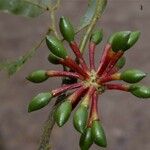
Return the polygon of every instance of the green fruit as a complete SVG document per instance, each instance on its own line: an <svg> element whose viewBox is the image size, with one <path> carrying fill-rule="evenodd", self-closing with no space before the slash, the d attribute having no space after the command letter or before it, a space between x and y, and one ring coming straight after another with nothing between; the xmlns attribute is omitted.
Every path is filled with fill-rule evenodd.
<svg viewBox="0 0 150 150"><path fill-rule="evenodd" d="M45 70L38 70L33 72L27 77L25 78L30 81L35 83L39 83L44 81L48 79L49 78L48 75L47 75Z"/></svg>
<svg viewBox="0 0 150 150"><path fill-rule="evenodd" d="M66 58L67 57L67 53L66 50L63 45L61 41L55 37L51 35L47 35L46 38L46 43L51 52L58 57L62 58Z"/></svg>
<svg viewBox="0 0 150 150"><path fill-rule="evenodd" d="M81 150L88 150L91 146L93 143L92 135L92 131L91 128L87 128L87 130L86 128L84 132L81 136L80 139L80 143L79 143Z"/></svg>
<svg viewBox="0 0 150 150"><path fill-rule="evenodd" d="M129 91L135 96L141 98L150 98L150 88L139 84L133 84L132 86L131 84Z"/></svg>
<svg viewBox="0 0 150 150"><path fill-rule="evenodd" d="M138 31L133 32L131 33L127 44L128 44L128 48L132 47L138 40L140 36L140 32Z"/></svg>
<svg viewBox="0 0 150 150"><path fill-rule="evenodd" d="M69 42L69 43L73 41L74 41L75 33L74 29L68 18L64 17L61 17L60 20L59 25L61 33L65 40Z"/></svg>
<svg viewBox="0 0 150 150"><path fill-rule="evenodd" d="M103 127L102 127L101 123L98 122L100 121L93 121L92 126L92 135L94 142L98 145L102 147L107 147L107 142Z"/></svg>
<svg viewBox="0 0 150 150"><path fill-rule="evenodd" d="M115 66L119 69L123 68L126 62L126 61L125 57L121 57L117 62Z"/></svg>
<svg viewBox="0 0 150 150"><path fill-rule="evenodd" d="M146 75L145 73L139 70L133 69L129 69L121 73L121 79L126 82L131 83L136 83L143 79Z"/></svg>
<svg viewBox="0 0 150 150"><path fill-rule="evenodd" d="M52 53L50 53L48 57L48 61L53 64L61 64L59 63L61 58L60 58L56 56Z"/></svg>
<svg viewBox="0 0 150 150"><path fill-rule="evenodd" d="M52 98L53 97L51 93L47 92L48 93L41 93L37 95L37 96L33 98L29 104L28 108L28 112L30 112L35 111L44 107L49 103Z"/></svg>
<svg viewBox="0 0 150 150"><path fill-rule="evenodd" d="M75 129L81 133L83 133L86 126L88 115L88 108L82 105L81 105L75 113L73 118L73 122Z"/></svg>
<svg viewBox="0 0 150 150"><path fill-rule="evenodd" d="M101 30L97 30L93 32L91 36L90 41L91 41L97 45L98 44L102 41L103 37L103 31Z"/></svg>
<svg viewBox="0 0 150 150"><path fill-rule="evenodd" d="M131 32L129 31L120 31L122 32L117 32L110 37L109 40L110 45L111 43L112 49L115 53L116 52L120 50L124 51L128 49L128 47L127 43L129 39Z"/></svg>
<svg viewBox="0 0 150 150"><path fill-rule="evenodd" d="M59 127L63 126L68 120L70 116L72 109L72 104L68 101L67 100L61 104L56 110L54 114L54 118Z"/></svg>

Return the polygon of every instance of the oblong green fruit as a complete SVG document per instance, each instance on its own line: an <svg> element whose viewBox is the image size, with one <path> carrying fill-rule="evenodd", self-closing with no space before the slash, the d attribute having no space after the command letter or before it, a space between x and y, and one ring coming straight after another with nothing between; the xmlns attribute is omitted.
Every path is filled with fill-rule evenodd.
<svg viewBox="0 0 150 150"><path fill-rule="evenodd" d="M111 36L110 37L108 41L111 45L112 46L112 50L115 52L119 51L120 50L124 51L128 49L128 43L127 45L131 32L132 31L119 31L121 32L117 32Z"/></svg>
<svg viewBox="0 0 150 150"><path fill-rule="evenodd" d="M66 58L67 54L66 50L63 45L61 41L55 37L51 35L47 35L46 38L46 43L49 49L52 53L58 57L62 58Z"/></svg>
<svg viewBox="0 0 150 150"><path fill-rule="evenodd" d="M132 86L131 84L129 91L135 96L141 98L150 98L150 88L139 84L133 84Z"/></svg>
<svg viewBox="0 0 150 150"><path fill-rule="evenodd" d="M128 44L128 48L132 47L138 40L140 36L140 31L135 31L131 33L129 39L127 43Z"/></svg>
<svg viewBox="0 0 150 150"><path fill-rule="evenodd" d="M89 149L93 143L92 135L92 131L91 128L86 128L88 129L85 129L84 133L81 135L79 144L81 149L82 150L89 150Z"/></svg>
<svg viewBox="0 0 150 150"><path fill-rule="evenodd" d="M126 82L131 83L136 83L143 79L146 75L145 73L139 70L135 69L129 69L121 73L121 79Z"/></svg>
<svg viewBox="0 0 150 150"><path fill-rule="evenodd" d="M75 129L81 133L83 133L86 127L87 120L88 116L88 108L82 105L80 105L80 106L74 114L73 118L73 122Z"/></svg>
<svg viewBox="0 0 150 150"><path fill-rule="evenodd" d="M91 36L90 41L91 41L97 45L98 44L102 41L103 37L103 33L102 29L100 30L98 30L98 29L94 31Z"/></svg>
<svg viewBox="0 0 150 150"><path fill-rule="evenodd" d="M67 100L61 104L56 110L54 114L54 118L59 127L63 126L68 120L70 116L72 109L72 104L68 101Z"/></svg>
<svg viewBox="0 0 150 150"><path fill-rule="evenodd" d="M73 41L74 41L75 33L73 26L69 20L69 19L65 17L61 17L60 20L59 24L60 30L61 33L65 40L69 42L69 43Z"/></svg>
<svg viewBox="0 0 150 150"><path fill-rule="evenodd" d="M28 112L30 112L38 110L44 107L49 103L53 96L52 95L50 92L45 92L47 93L41 93L34 97L29 104L28 108Z"/></svg>
<svg viewBox="0 0 150 150"><path fill-rule="evenodd" d="M59 63L61 58L58 57L52 53L50 53L48 57L48 61L53 64L58 65L56 64L61 64Z"/></svg>
<svg viewBox="0 0 150 150"><path fill-rule="evenodd" d="M124 56L120 58L117 62L115 66L119 69L123 68L126 62L126 58Z"/></svg>
<svg viewBox="0 0 150 150"><path fill-rule="evenodd" d="M103 127L102 126L100 122L98 121L93 121L92 126L92 137L95 143L96 144L102 147L107 147L107 142Z"/></svg>
<svg viewBox="0 0 150 150"><path fill-rule="evenodd" d="M26 79L32 82L36 83L40 83L48 79L49 78L48 75L47 75L45 70L39 70L35 71L28 75L30 76L26 77Z"/></svg>

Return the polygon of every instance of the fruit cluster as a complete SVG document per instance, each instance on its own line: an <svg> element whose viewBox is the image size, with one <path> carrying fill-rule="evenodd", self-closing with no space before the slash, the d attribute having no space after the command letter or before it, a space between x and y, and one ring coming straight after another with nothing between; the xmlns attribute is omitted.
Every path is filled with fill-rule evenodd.
<svg viewBox="0 0 150 150"><path fill-rule="evenodd" d="M98 96L105 92L107 90L119 90L129 92L137 97L142 98L150 98L150 88L136 83L143 79L146 75L145 73L139 70L135 69L128 69L122 72L118 71L125 65L125 60L124 53L136 43L140 35L140 32L123 31L115 33L109 38L108 42L104 48L102 56L99 65L98 69L96 69L94 59L94 55L96 47L103 39L103 35L102 30L97 30L92 33L89 43L89 58L90 66L88 67L81 53L78 45L75 39L75 34L73 26L67 18L63 17L60 20L60 31L64 39L68 42L70 47L73 51L77 59L75 60L70 57L67 53L62 42L54 36L48 34L46 38L46 43L50 51L48 59L52 64L60 64L67 67L66 71L46 70L39 70L32 73L27 77L28 80L35 83L39 83L44 81L51 77L65 77L71 80L59 88L55 89L50 92L41 93L32 99L29 105L28 110L30 112L40 109L44 107L49 103L51 99L58 96L66 91L70 90L70 92L56 110L54 114L54 118L57 124L61 127L66 123L75 107L79 104L78 108L74 114L73 118L73 122L75 129L81 133L80 144L80 148L83 150L88 150L93 143L93 142L98 145L102 147L106 147L107 145L106 137L102 126L102 122L98 115ZM120 80L130 84L125 84L111 83L111 81L115 81ZM70 82L75 81L77 82Z"/></svg>

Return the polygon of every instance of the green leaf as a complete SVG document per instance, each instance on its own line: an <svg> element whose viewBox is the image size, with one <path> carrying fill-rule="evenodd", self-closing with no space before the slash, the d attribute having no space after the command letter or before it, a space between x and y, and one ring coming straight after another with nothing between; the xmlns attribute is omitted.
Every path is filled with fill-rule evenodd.
<svg viewBox="0 0 150 150"><path fill-rule="evenodd" d="M56 2L59 0L0 0L0 10L6 13L10 13L15 15L19 15L27 17L36 17L45 12L48 6L49 8L56 4Z"/></svg>
<svg viewBox="0 0 150 150"><path fill-rule="evenodd" d="M6 61L0 62L0 71L3 70L7 71L8 75L10 76L14 74L21 69L26 62L31 58L32 58L32 55L33 57L36 51L41 45L44 41L45 38L43 38L38 45L34 47L29 51L24 54L24 55L13 61L8 61L10 60Z"/></svg>
<svg viewBox="0 0 150 150"><path fill-rule="evenodd" d="M93 17L96 12L97 8L97 2L98 0L89 0L89 2L87 10L85 14L81 19L80 24L77 30L80 30L84 28L89 25ZM99 14L102 14L106 6L107 2L107 0L100 0L98 1L101 1L101 8L99 12Z"/></svg>

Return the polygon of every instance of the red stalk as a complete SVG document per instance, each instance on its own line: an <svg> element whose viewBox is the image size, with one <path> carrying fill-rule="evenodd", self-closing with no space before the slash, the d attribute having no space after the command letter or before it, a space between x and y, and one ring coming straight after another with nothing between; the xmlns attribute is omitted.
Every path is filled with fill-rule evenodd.
<svg viewBox="0 0 150 150"><path fill-rule="evenodd" d="M83 77L76 73L69 72L65 71L60 71L50 70L45 73L50 77L60 77L64 76L67 77L80 78L82 81Z"/></svg>
<svg viewBox="0 0 150 150"><path fill-rule="evenodd" d="M119 51L115 54L117 55L114 55L114 56L110 62L107 69L106 68L105 74L108 74L113 68L119 59L123 56L124 52L123 51Z"/></svg>
<svg viewBox="0 0 150 150"><path fill-rule="evenodd" d="M82 85L82 83L74 83L76 84L65 85L61 87L51 91L51 92L53 96L57 96L64 92L68 90L70 90L81 87Z"/></svg>
<svg viewBox="0 0 150 150"><path fill-rule="evenodd" d="M94 60L95 60L94 56L96 44L92 42L90 42L89 47L89 54L90 66L90 70L94 69L95 71L95 64Z"/></svg>
<svg viewBox="0 0 150 150"><path fill-rule="evenodd" d="M103 83L115 80L120 80L120 73L116 73L114 74L110 74L112 75L106 74L108 75L103 76L99 79L98 80L97 82L100 84L101 83Z"/></svg>
<svg viewBox="0 0 150 150"><path fill-rule="evenodd" d="M90 112L88 123L88 127L91 127L92 123L94 120L98 120L99 119L98 116L98 103L97 105L98 101L98 92L97 94L96 90L92 96L92 100Z"/></svg>
<svg viewBox="0 0 150 150"><path fill-rule="evenodd" d="M90 102L90 100L94 92L96 91L95 87L90 87L86 95L85 95L81 104L85 106L86 107L88 107Z"/></svg>
<svg viewBox="0 0 150 150"><path fill-rule="evenodd" d="M115 65L108 74L109 75L111 75L119 71L119 67L118 69Z"/></svg>
<svg viewBox="0 0 150 150"><path fill-rule="evenodd" d="M104 87L105 85L107 89L110 90L118 90L125 91L129 91L129 85L117 84L104 84Z"/></svg>
<svg viewBox="0 0 150 150"><path fill-rule="evenodd" d="M68 97L68 98L71 102L73 106L74 109L75 107L79 102L84 95L86 94L88 87L81 86L80 88L76 90L73 94Z"/></svg>
<svg viewBox="0 0 150 150"><path fill-rule="evenodd" d="M115 52L112 51L111 46L110 44L107 44L104 49L100 63L100 64L98 68L97 73L99 76L103 74L103 73L107 67L110 61L113 57L115 53Z"/></svg>
<svg viewBox="0 0 150 150"><path fill-rule="evenodd" d="M60 59L60 63L66 66L67 66L74 71L77 72L85 78L88 78L90 76L81 68L80 68L78 64L73 60L69 57L64 58L66 59Z"/></svg>
<svg viewBox="0 0 150 150"><path fill-rule="evenodd" d="M79 61L79 62L84 70L87 71L88 71L88 68L84 59L82 55L76 42L74 41L73 40L70 44L70 46L76 56Z"/></svg>

